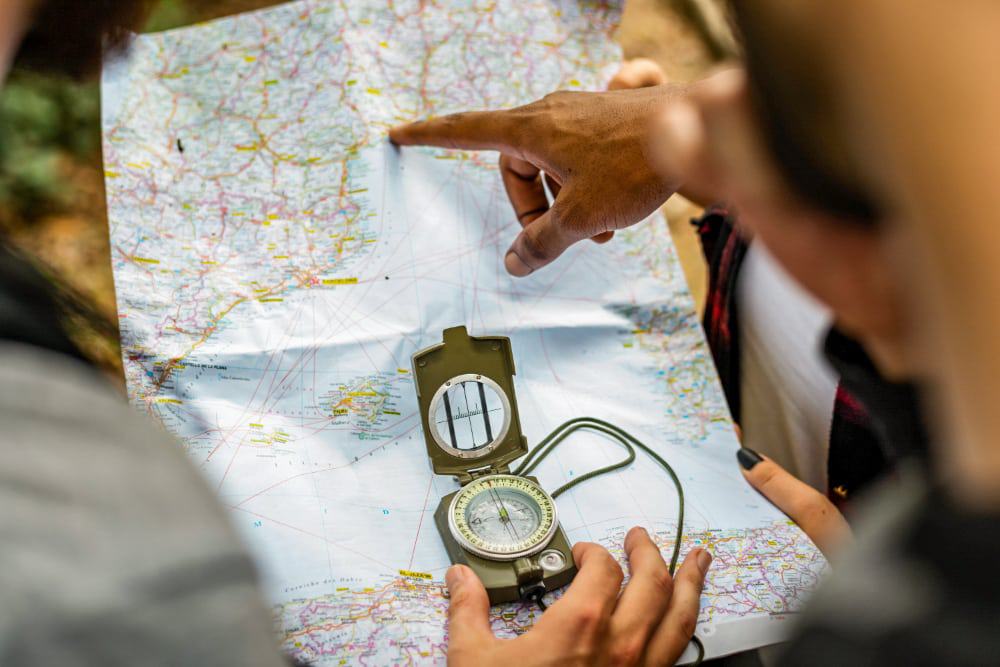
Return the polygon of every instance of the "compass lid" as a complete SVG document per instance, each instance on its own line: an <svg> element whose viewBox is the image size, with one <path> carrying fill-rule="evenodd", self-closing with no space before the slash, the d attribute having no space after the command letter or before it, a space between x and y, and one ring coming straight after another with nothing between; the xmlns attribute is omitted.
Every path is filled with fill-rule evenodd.
<svg viewBox="0 0 1000 667"><path fill-rule="evenodd" d="M454 475L467 482L471 471L506 472L509 463L527 453L528 445L522 433L517 408L513 378L515 370L509 338L500 336L472 337L463 325L443 331L443 342L424 349L412 355L412 366L427 451L435 474Z"/></svg>

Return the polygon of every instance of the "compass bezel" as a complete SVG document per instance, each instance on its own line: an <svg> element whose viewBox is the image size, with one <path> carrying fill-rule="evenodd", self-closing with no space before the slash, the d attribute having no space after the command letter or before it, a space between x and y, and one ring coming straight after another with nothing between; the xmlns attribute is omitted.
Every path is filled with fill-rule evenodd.
<svg viewBox="0 0 1000 667"><path fill-rule="evenodd" d="M531 556L545 549L559 528L558 508L554 500L541 486L531 479L522 476L506 474L482 476L464 486L452 499L448 509L448 524L451 534L463 549L484 559L495 561L513 561L523 557ZM552 511L551 522L542 536L529 546L516 552L498 552L487 549L472 543L459 529L456 513L456 509L461 498L480 494L485 491L480 487L485 482L499 479L521 481L534 487L550 506ZM472 528L465 524L471 533Z"/></svg>
<svg viewBox="0 0 1000 667"><path fill-rule="evenodd" d="M472 373L466 373L452 377L440 386L431 399L428 410L427 420L431 437L439 447L450 455L458 458L478 460L491 454L506 438L510 429L512 416L510 399L498 383L485 375ZM503 421L500 429L491 442L478 448L466 450L455 448L442 437L433 419L445 394L451 387L464 382L480 382L493 390L500 398L504 411Z"/></svg>

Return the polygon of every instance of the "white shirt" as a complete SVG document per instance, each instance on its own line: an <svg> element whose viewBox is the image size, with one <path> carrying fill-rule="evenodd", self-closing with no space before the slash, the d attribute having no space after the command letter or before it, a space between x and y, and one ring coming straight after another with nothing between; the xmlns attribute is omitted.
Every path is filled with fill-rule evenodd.
<svg viewBox="0 0 1000 667"><path fill-rule="evenodd" d="M822 356L822 342L831 322L830 312L794 282L759 242L753 242L748 250L737 283L741 384L741 412L743 444L773 459L793 474L822 492L826 492L829 439L838 378Z"/></svg>

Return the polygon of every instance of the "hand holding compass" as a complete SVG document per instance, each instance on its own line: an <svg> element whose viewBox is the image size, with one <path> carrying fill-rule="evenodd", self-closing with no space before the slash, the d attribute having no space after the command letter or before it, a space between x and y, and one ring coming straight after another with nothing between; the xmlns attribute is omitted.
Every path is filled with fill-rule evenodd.
<svg viewBox="0 0 1000 667"><path fill-rule="evenodd" d="M703 581L711 559L706 550L692 550L672 579L658 548L643 529L637 528L629 532L624 545L631 576L623 591L620 587L623 577L621 567L602 546L591 543L579 543L573 546L573 556L579 568L576 578L564 596L552 605L530 631L514 640L498 640L492 633L488 614L489 600L483 585L469 568L459 565L453 566L446 577L450 593L448 662L451 667L492 666L500 667L563 664L668 665L675 663L685 649L697 618Z"/></svg>
<svg viewBox="0 0 1000 667"><path fill-rule="evenodd" d="M638 447L657 459L673 479L680 497L680 483L670 466L642 443L615 426L592 418L572 419L550 435L512 473L510 463L528 453L527 441L522 435L513 386L514 367L509 339L502 337L470 337L463 326L444 331L444 342L414 354L413 368L428 455L435 473L455 476L462 488L442 498L434 519L453 564L446 578L451 595L449 665L496 665L500 667L557 664L573 661L583 664L673 664L683 652L696 624L702 585L712 557L704 549L693 549L672 577L680 546L680 530L669 567L646 531L636 528L628 533L624 546L631 573L630 583L622 590L622 569L606 549L597 544L581 543L571 547L558 522L556 502L528 473L564 436L584 423L619 439L631 455L622 462L584 475L556 490L555 495L584 480L630 464ZM488 616L490 604L529 599L540 602L543 593L574 581L528 633L512 641L494 638ZM683 525L683 501L678 522Z"/></svg>

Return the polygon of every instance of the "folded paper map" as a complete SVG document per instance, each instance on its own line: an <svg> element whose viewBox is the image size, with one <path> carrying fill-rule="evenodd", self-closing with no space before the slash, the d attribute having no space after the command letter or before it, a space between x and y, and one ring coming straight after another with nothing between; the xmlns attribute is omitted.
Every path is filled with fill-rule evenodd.
<svg viewBox="0 0 1000 667"><path fill-rule="evenodd" d="M525 279L512 279L502 269L503 254L518 228L491 154L396 148L386 141L389 126L457 110L514 107L557 89L600 90L622 57L610 36L620 16L620 5L590 0L350 0L309 0L139 38L127 58L108 66L103 79L103 139L113 259L129 397L176 435L226 506L260 565L285 650L316 665L444 663L447 643L443 575L449 563L431 515L441 497L457 487L452 479L430 474L408 361L413 352L439 341L443 328L464 324L473 335L507 335L513 342L521 420L531 445L569 417L594 416L616 423L655 447L677 470L686 491L684 551L702 545L715 555L702 600L698 632L710 657L777 641L827 566L806 536L745 483L734 458L738 441L664 220L658 216L619 234L607 245L580 243L550 266ZM621 557L624 534L633 525L647 526L669 555L677 529L675 490L658 466L641 456L629 469L579 485L557 500L562 523L572 541L597 541ZM549 490L621 456L614 445L595 435L579 435L545 461L536 474ZM493 627L501 637L525 632L541 612L529 604L494 608Z"/></svg>

